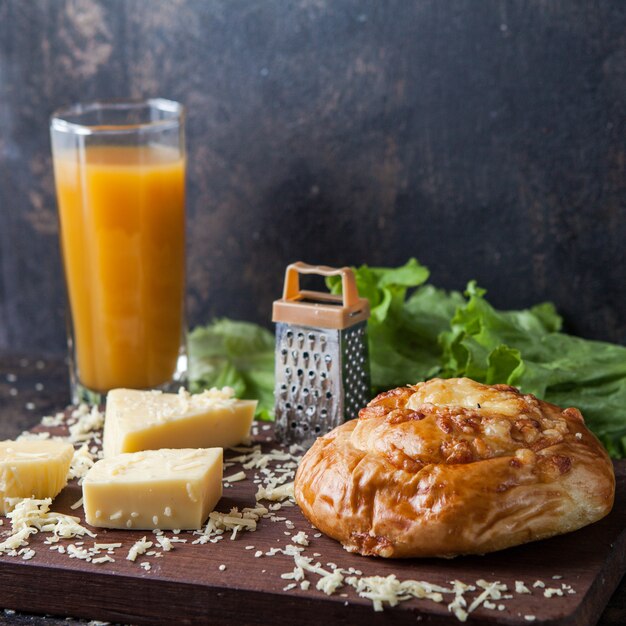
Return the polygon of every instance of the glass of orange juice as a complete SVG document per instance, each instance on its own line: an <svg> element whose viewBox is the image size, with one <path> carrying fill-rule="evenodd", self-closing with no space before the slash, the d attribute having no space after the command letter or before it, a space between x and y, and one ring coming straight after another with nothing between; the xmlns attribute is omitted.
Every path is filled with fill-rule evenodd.
<svg viewBox="0 0 626 626"><path fill-rule="evenodd" d="M185 175L184 108L178 103L161 98L143 101L115 101L76 105L55 112L51 119L51 139L60 228L60 236L68 299L68 344L70 355L70 381L73 401L99 401L108 390L121 387L141 389L167 388L184 382L186 372L185 283Z"/></svg>

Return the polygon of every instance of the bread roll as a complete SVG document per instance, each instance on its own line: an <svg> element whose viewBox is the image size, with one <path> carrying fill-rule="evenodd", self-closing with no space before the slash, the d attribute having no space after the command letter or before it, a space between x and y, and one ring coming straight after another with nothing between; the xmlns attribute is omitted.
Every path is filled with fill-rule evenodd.
<svg viewBox="0 0 626 626"><path fill-rule="evenodd" d="M562 409L505 385L486 386L465 378L444 380L438 379L381 393L360 412L358 420L349 421L317 440L301 461L295 480L295 499L307 518L320 530L342 543L348 551L385 557L451 557L463 554L481 554L576 530L607 515L613 506L615 481L612 464L604 448L586 427L581 413L575 408Z"/></svg>

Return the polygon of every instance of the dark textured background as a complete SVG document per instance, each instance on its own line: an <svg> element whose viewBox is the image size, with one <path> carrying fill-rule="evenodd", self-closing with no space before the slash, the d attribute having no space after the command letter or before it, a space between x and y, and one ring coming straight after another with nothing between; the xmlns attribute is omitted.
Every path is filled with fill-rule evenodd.
<svg viewBox="0 0 626 626"><path fill-rule="evenodd" d="M178 99L188 106L189 172L189 315L192 326L219 314L268 323L271 301L280 294L284 265L297 259L334 264L400 264L413 254L432 269L434 283L459 289L476 277L499 307L523 307L549 297L565 316L568 328L587 337L626 341L625 197L626 3L573 0L484 1L228 0L0 0L0 349L62 351L64 344L63 296L47 126L50 112L62 104L99 98L158 95Z"/></svg>

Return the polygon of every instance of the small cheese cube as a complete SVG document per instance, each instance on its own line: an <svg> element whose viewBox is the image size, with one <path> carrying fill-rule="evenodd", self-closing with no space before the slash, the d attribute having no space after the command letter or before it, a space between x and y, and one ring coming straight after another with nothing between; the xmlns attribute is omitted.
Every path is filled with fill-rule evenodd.
<svg viewBox="0 0 626 626"><path fill-rule="evenodd" d="M21 440L17 441L0 441L0 514L4 515L12 509L9 499L34 497L38 499L53 498L63 489L67 482L67 477L74 451L73 446L69 443L52 440Z"/></svg>
<svg viewBox="0 0 626 626"><path fill-rule="evenodd" d="M239 444L248 438L256 406L256 401L234 399L232 389L225 388L221 390L214 389L193 395L183 390L177 394L170 394L157 391L145 391L118 389L110 391L107 396L103 443L104 458L122 453L161 448L228 447Z"/></svg>
<svg viewBox="0 0 626 626"><path fill-rule="evenodd" d="M163 449L123 454L98 461L88 472L83 482L83 503L87 523L93 526L106 528L153 529L199 529L222 496L223 452L221 448L205 449Z"/></svg>

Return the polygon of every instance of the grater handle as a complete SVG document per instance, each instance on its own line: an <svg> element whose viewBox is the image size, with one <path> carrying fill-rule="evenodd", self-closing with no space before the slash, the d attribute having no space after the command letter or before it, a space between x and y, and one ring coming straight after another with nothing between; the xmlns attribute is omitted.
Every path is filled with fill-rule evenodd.
<svg viewBox="0 0 626 626"><path fill-rule="evenodd" d="M313 274L323 276L336 276L341 275L342 281L343 307L352 307L358 305L360 300L354 274L351 268L347 267L337 268L333 268L328 266L307 264L303 262L296 262L289 265L286 269L283 296L283 300L296 300L300 295L299 274Z"/></svg>

